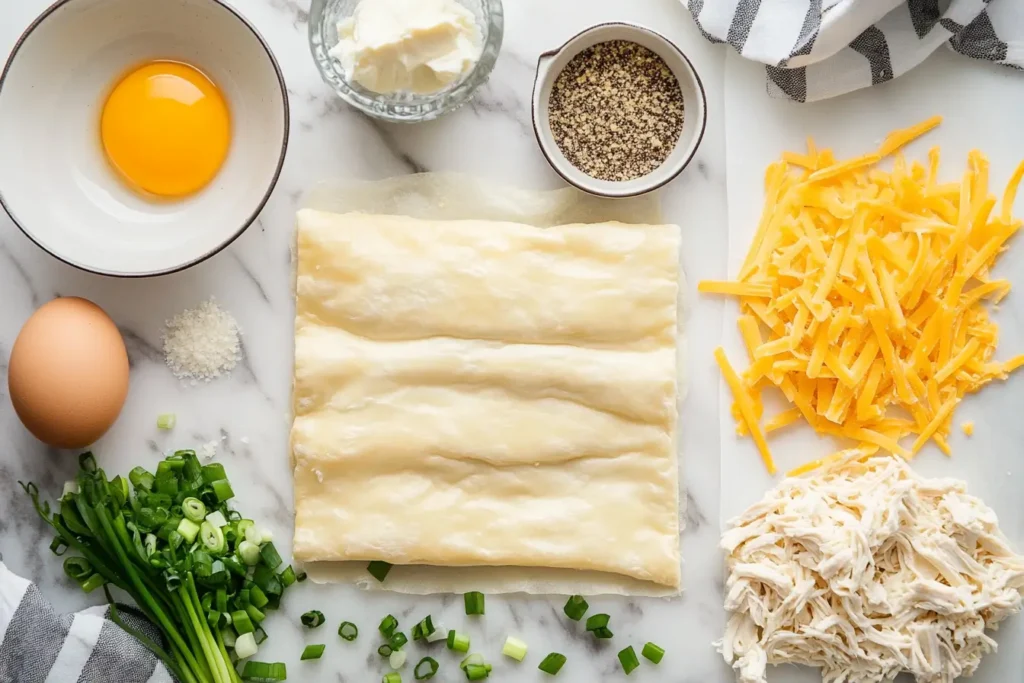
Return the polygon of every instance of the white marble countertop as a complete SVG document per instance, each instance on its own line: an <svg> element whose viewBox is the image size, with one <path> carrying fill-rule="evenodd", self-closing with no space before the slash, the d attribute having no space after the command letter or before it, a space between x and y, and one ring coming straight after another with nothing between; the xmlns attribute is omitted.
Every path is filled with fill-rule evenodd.
<svg viewBox="0 0 1024 683"><path fill-rule="evenodd" d="M277 189L258 222L223 253L183 273L150 280L115 280L82 273L55 261L28 241L4 216L0 217L0 519L0 554L12 570L32 579L60 609L73 610L94 602L69 583L47 546L51 540L18 487L17 480L35 480L43 491L56 492L77 466L74 454L46 449L23 430L6 397L6 361L19 328L35 308L56 295L82 295L104 307L123 330L131 361L131 386L126 408L113 429L94 447L103 468L123 473L139 462L155 463L162 451L215 441L246 513L265 520L286 549L290 543L292 490L286 445L290 377L292 297L289 282L289 244L297 198L313 181L332 176L373 179L423 170L464 171L527 187L559 187L560 183L539 154L530 124L529 101L536 56L592 23L626 19L651 26L672 37L693 60L708 93L709 126L694 164L662 193L666 217L683 227L683 261L692 294L688 315L691 358L710 358L721 329L721 305L692 297L697 279L721 276L727 256L723 95L724 51L705 42L677 0L506 0L505 42L496 69L471 106L435 122L414 127L380 125L348 108L320 81L306 45L308 0L236 0L235 4L260 29L276 53L288 82L293 120L288 158ZM626 645L655 640L669 652L660 667L644 665L631 679L680 683L723 683L733 678L710 644L722 630L720 555L716 549L719 526L718 378L711 362L692 363L690 394L683 411L681 429L688 524L683 536L685 594L674 600L597 598L591 604L612 615L616 639L599 647L560 615L563 599L538 596L489 597L486 618L468 625L478 649L497 665L492 681L541 681L536 665L545 652L559 650L570 658L558 680L577 683L622 679L615 652ZM304 585L287 595L282 613L272 617L262 659L287 661L292 681L378 681L386 667L376 653L376 622L389 611L405 621L428 612L449 626L466 625L461 603L451 596L419 597L362 593L354 588ZM164 367L160 341L164 319L211 296L233 313L244 329L245 360L230 378L199 387L182 387ZM363 635L352 645L324 631L329 653L320 662L298 663L302 641L315 642L297 624L299 614L316 606L335 624L344 619L358 623ZM21 30L48 4L48 0L0 2L0 57L5 57ZM527 663L518 666L500 656L501 643L512 632L532 645ZM168 435L154 430L156 414L176 412L179 425ZM450 656L440 653L446 672L435 680L460 680Z"/></svg>

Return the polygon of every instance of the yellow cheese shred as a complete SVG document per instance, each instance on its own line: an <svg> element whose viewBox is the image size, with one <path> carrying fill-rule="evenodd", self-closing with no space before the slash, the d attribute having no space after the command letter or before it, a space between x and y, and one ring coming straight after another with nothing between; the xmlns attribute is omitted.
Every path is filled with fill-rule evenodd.
<svg viewBox="0 0 1024 683"><path fill-rule="evenodd" d="M768 471L776 471L766 437L803 419L818 432L850 440L866 454L883 450L910 459L931 440L948 456L954 410L965 395L1024 366L1024 354L1002 362L995 360L998 327L990 318L987 306L997 304L1011 290L1009 281L990 277L992 269L1023 222L1013 217L1013 204L1024 175L1024 161L1016 168L999 200L989 189L989 161L977 150L969 152L967 168L957 182L939 182L939 149L929 150L927 164L906 161L899 150L942 123L938 116L889 134L878 149L844 161L809 140L806 153L788 152L766 170L763 212L737 280L700 282L699 292L738 297L741 310L739 327L748 355L749 367L737 374L720 348L714 355L733 394L738 434L752 436ZM762 423L763 391L779 390L792 406ZM807 472L829 460L824 457L789 473ZM881 160L895 154L890 171L880 166ZM964 432L971 433L974 424L963 423Z"/></svg>

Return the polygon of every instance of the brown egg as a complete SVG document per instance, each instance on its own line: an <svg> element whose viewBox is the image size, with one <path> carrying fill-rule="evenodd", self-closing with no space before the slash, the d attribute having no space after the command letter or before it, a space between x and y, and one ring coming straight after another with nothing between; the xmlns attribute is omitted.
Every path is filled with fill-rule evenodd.
<svg viewBox="0 0 1024 683"><path fill-rule="evenodd" d="M16 413L29 431L40 440L54 447L74 449L86 447L101 437L112 425L120 413L128 391L129 365L124 342L115 324L100 307L82 298L68 297L53 300L39 308L27 321L17 337L11 353L8 372L9 393Z"/></svg>

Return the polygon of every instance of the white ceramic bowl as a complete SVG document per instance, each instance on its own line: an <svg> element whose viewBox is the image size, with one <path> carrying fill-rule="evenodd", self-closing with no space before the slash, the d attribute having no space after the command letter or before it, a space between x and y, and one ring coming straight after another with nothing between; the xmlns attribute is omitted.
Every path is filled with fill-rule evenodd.
<svg viewBox="0 0 1024 683"><path fill-rule="evenodd" d="M688 164L695 154L704 134L707 118L705 93L700 79L690 61L675 44L662 35L648 28L629 23L606 23L594 26L576 35L559 48L540 55L533 95L533 123L537 139L543 153L554 170L567 182L588 193L606 197L623 197L639 195L661 187L676 177ZM621 40L634 42L658 54L672 71L679 83L684 103L684 121L679 140L668 158L657 169L646 175L629 181L610 181L597 179L576 168L561 152L551 132L548 114L549 101L553 85L559 74L572 58L593 45L612 40Z"/></svg>
<svg viewBox="0 0 1024 683"><path fill-rule="evenodd" d="M287 92L279 66L261 35L235 10L219 0L59 0L25 29L0 76L0 203L17 226L36 244L68 264L99 274L130 277L157 275L182 270L213 255L233 241L256 219L276 184L286 153L289 123ZM107 162L99 138L99 119L105 97L127 69L157 59L183 61L205 72L225 95L232 119L232 141L227 159L212 183L196 194L174 202L155 202L140 197L124 185Z"/></svg>

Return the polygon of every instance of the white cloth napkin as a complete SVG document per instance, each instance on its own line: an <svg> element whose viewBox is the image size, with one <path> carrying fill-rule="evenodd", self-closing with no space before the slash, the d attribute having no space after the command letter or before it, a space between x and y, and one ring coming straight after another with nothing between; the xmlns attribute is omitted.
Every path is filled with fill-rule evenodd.
<svg viewBox="0 0 1024 683"><path fill-rule="evenodd" d="M713 42L727 42L744 57L766 64L769 95L805 102L823 99L894 79L916 66L942 44L968 57L990 61L1017 68L1024 68L1024 0L683 0L706 37Z"/></svg>
<svg viewBox="0 0 1024 683"><path fill-rule="evenodd" d="M109 606L94 607L75 614L59 615L39 592L35 585L11 572L0 560L0 683L172 683L172 679L162 664L137 640L107 618ZM160 634L140 613L130 607L120 606L117 611L123 621L159 642Z"/></svg>

